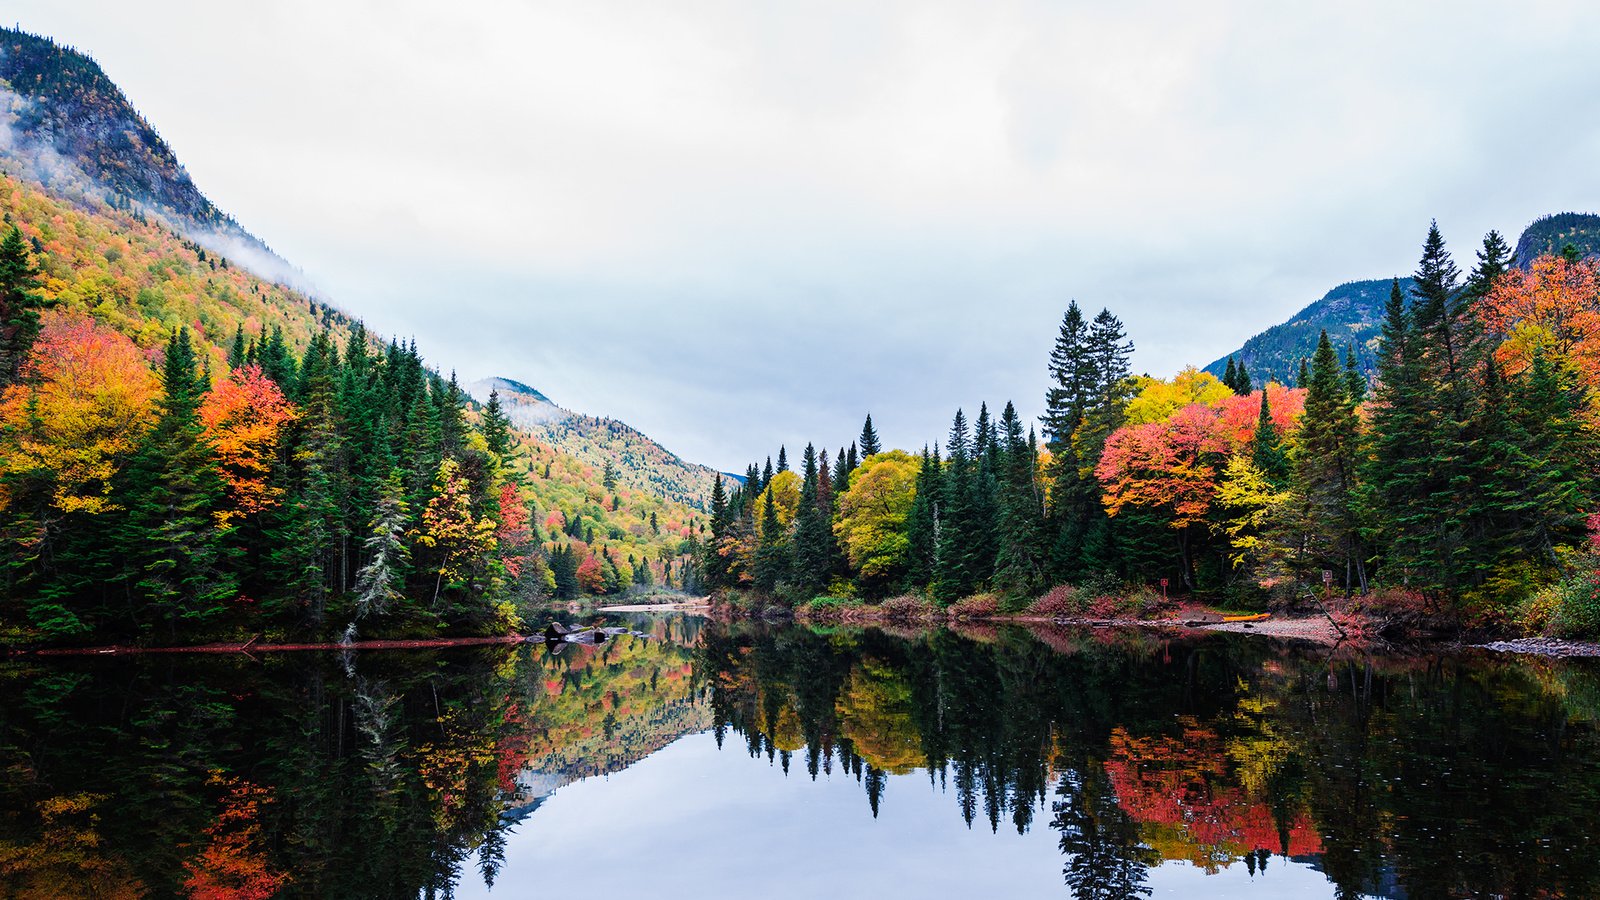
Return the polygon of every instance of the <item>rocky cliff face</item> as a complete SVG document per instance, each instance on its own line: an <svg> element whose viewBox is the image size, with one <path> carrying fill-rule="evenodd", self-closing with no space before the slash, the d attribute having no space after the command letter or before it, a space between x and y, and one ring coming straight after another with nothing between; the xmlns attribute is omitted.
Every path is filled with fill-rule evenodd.
<svg viewBox="0 0 1600 900"><path fill-rule="evenodd" d="M1537 257L1544 254L1559 254L1569 244L1585 257L1600 256L1600 215L1568 212L1546 216L1536 220L1525 229L1515 247L1514 260L1516 265L1525 268Z"/></svg>

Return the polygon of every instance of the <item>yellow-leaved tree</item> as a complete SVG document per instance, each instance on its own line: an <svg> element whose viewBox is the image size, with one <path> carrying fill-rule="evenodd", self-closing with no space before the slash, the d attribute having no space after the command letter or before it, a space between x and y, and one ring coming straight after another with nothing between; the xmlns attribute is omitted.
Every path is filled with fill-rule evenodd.
<svg viewBox="0 0 1600 900"><path fill-rule="evenodd" d="M137 347L128 339L78 312L46 311L33 354L23 368L21 382L8 387L0 398L0 510L8 507L26 494L37 493L45 507L64 513L98 514L114 507L109 499L112 478L154 420L154 404L161 391L160 382Z"/></svg>

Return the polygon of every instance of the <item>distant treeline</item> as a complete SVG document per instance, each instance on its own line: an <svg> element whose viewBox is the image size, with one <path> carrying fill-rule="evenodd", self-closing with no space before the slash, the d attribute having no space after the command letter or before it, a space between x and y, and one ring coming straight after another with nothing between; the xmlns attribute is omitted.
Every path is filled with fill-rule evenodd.
<svg viewBox="0 0 1600 900"><path fill-rule="evenodd" d="M818 597L874 599L908 591L942 603L994 591L1002 606L1018 610L1054 586L1073 585L1081 597L1161 583L1227 602L1264 603L1332 586L1348 594L1380 591L1389 602L1574 633L1600 629L1593 508L1600 413L1600 272L1574 249L1513 268L1511 250L1496 231L1486 236L1471 270L1463 276L1433 225L1408 292L1393 281L1381 335L1372 348L1339 347L1326 332L1292 384L1254 384L1246 368L1229 364L1222 379L1189 368L1168 380L1132 375L1124 326L1106 309L1089 320L1074 302L1065 313L1051 356L1041 436L1023 424L1009 402L997 418L984 405L972 425L959 409L945 441L914 453L882 449L869 415L859 439L833 457L806 446L798 473L790 470L786 448L730 490L717 483L704 571L709 584L801 605ZM1377 356L1377 374L1369 379L1356 363L1357 354Z"/></svg>

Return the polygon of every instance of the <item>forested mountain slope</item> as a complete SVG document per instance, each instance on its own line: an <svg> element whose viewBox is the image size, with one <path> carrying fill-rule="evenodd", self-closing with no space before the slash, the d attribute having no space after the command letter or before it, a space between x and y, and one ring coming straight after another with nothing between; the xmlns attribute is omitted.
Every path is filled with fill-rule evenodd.
<svg viewBox="0 0 1600 900"><path fill-rule="evenodd" d="M540 392L524 384L505 378L490 378L468 385L469 392L480 402L487 402L490 391L497 391L511 423L534 438L603 471L608 461L615 469L616 483L705 511L715 470L705 466L689 463L626 423L610 418L581 415L558 406Z"/></svg>
<svg viewBox="0 0 1600 900"><path fill-rule="evenodd" d="M1273 380L1286 384L1294 383L1302 359L1309 359L1315 350L1321 332L1326 330L1337 347L1353 347L1360 366L1370 372L1375 364L1374 349L1384 308L1392 286L1390 278L1349 282L1333 289L1283 323L1272 327L1248 339L1240 350L1211 363L1204 370L1220 377L1224 374L1228 357L1243 361L1257 385ZM1409 291L1412 279L1401 279L1402 291Z"/></svg>
<svg viewBox="0 0 1600 900"><path fill-rule="evenodd" d="M541 597L616 593L670 576L682 586L698 526L693 509L605 477L603 468L516 433L475 406L453 379L425 366L415 346L382 341L345 313L273 277L198 242L199 228L245 234L197 190L171 153L91 60L38 38L7 31L0 38L7 129L0 156L0 443L0 640L122 638L171 641L260 631L326 636L372 609L411 609L389 626L369 620L362 633L448 629L478 631L516 621L505 609Z"/></svg>

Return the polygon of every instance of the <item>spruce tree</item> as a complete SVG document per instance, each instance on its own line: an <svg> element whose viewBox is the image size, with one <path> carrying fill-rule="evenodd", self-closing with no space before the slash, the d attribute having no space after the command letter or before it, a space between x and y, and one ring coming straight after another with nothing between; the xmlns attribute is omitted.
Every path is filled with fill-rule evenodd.
<svg viewBox="0 0 1600 900"><path fill-rule="evenodd" d="M828 481L820 472L814 447L808 443L804 454L801 491L792 544L792 582L813 597L825 589L832 573L835 544L828 515L821 506L820 487Z"/></svg>
<svg viewBox="0 0 1600 900"><path fill-rule="evenodd" d="M1265 389L1261 392L1261 400L1256 431L1251 444L1251 462L1273 488L1280 489L1288 485L1291 477L1291 467L1289 457L1271 417L1268 393Z"/></svg>
<svg viewBox="0 0 1600 900"><path fill-rule="evenodd" d="M406 533L410 520L410 512L404 500L404 489L399 471L393 471L384 483L363 545L368 562L357 572L355 589L356 619L385 614L393 604L403 599L409 556Z"/></svg>
<svg viewBox="0 0 1600 900"><path fill-rule="evenodd" d="M1045 400L1046 409L1042 420L1048 448L1059 459L1071 446L1072 436L1087 409L1095 380L1089 349L1087 325L1076 302L1072 301L1063 317L1055 343L1050 354L1048 367L1050 383Z"/></svg>
<svg viewBox="0 0 1600 900"><path fill-rule="evenodd" d="M0 390L16 382L22 365L27 358L40 331L39 311L47 305L37 292L39 273L19 228L14 224L0 245Z"/></svg>
<svg viewBox="0 0 1600 900"><path fill-rule="evenodd" d="M1247 395L1254 392L1254 387L1251 375L1241 357L1236 374L1236 393L1242 395Z"/></svg>
<svg viewBox="0 0 1600 900"><path fill-rule="evenodd" d="M778 457L776 472L783 472L789 471L789 465L786 453L786 446L781 445Z"/></svg>
<svg viewBox="0 0 1600 900"><path fill-rule="evenodd" d="M1223 385L1234 391L1236 394L1239 393L1237 386L1237 369L1234 357L1230 355L1227 359L1224 373L1221 379Z"/></svg>
<svg viewBox="0 0 1600 900"><path fill-rule="evenodd" d="M147 625L160 622L169 641L219 618L239 587L233 562L238 552L227 541L228 532L213 515L223 506L225 486L197 413L207 388L186 327L170 338L160 376L163 389L159 417L125 472L126 515L121 535L122 553L130 568L126 576L135 594L144 598L148 613L140 617Z"/></svg>
<svg viewBox="0 0 1600 900"><path fill-rule="evenodd" d="M1017 599L1034 596L1044 587L1045 545L1042 539L1042 510L1035 482L1036 450L1031 439L1024 439L1020 420L1012 403L1008 402L1000 417L1000 433L1002 445L998 519L998 544L995 561L994 580L996 588Z"/></svg>
<svg viewBox="0 0 1600 900"><path fill-rule="evenodd" d="M941 603L948 603L974 593L980 577L973 569L972 551L973 493L976 474L969 437L967 421L962 410L957 409L946 446L947 456L943 481L942 512L935 558L933 594Z"/></svg>
<svg viewBox="0 0 1600 900"><path fill-rule="evenodd" d="M1477 253L1477 262L1469 275L1464 289L1470 303L1478 303L1488 294L1500 277L1507 273L1512 268L1513 250L1496 230L1491 230L1484 238L1482 246Z"/></svg>
<svg viewBox="0 0 1600 900"><path fill-rule="evenodd" d="M763 502L759 537L754 564L754 584L758 591L771 594L788 569L785 539L771 492L765 492Z"/></svg>
<svg viewBox="0 0 1600 900"><path fill-rule="evenodd" d="M510 420L504 412L497 390L491 391L483 413L481 430L489 451L502 460L509 460L513 445Z"/></svg>
<svg viewBox="0 0 1600 900"><path fill-rule="evenodd" d="M934 580L940 521L940 507L943 488L938 453L924 446L915 488L916 492L906 522L906 535L908 544L906 586L909 590L918 591L926 590Z"/></svg>
<svg viewBox="0 0 1600 900"><path fill-rule="evenodd" d="M869 412L865 419L858 444L863 458L881 453L881 445Z"/></svg>
<svg viewBox="0 0 1600 900"><path fill-rule="evenodd" d="M236 331L232 341L227 359L229 369L237 369L245 364L247 349L242 323L236 326Z"/></svg>
<svg viewBox="0 0 1600 900"><path fill-rule="evenodd" d="M1311 362L1305 409L1296 445L1294 490L1301 517L1300 525L1310 557L1302 562L1310 568L1331 568L1339 572L1346 590L1366 590L1365 554L1360 541L1356 502L1357 498L1356 466L1360 457L1359 422L1343 377L1343 370L1324 330Z"/></svg>

